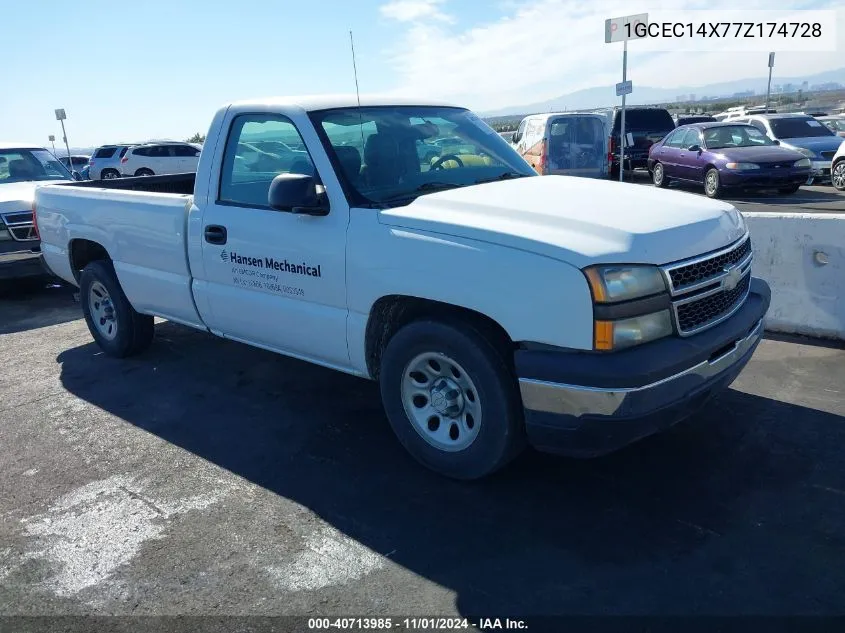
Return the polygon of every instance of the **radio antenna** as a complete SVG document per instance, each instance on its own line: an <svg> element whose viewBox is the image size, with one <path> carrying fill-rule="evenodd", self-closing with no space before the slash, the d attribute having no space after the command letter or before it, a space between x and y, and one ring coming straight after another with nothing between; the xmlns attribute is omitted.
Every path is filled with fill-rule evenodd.
<svg viewBox="0 0 845 633"><path fill-rule="evenodd" d="M357 69L353 36L351 29L349 32L354 76L359 117L359 127L362 145L361 150L363 155L364 149L363 118L361 108L360 93L357 73Z"/></svg>

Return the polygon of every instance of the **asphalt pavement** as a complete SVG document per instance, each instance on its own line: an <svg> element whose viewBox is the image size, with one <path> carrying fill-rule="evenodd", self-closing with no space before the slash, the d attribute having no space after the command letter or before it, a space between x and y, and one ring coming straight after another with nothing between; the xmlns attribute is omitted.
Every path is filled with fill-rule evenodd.
<svg viewBox="0 0 845 633"><path fill-rule="evenodd" d="M92 342L71 289L49 288L0 298L0 614L373 615L496 615L603 614L716 615L826 615L845 614L845 351L840 347L766 339L736 383L692 420L605 458L578 461L528 452L508 469L481 483L465 484L444 480L416 465L397 444L382 413L375 384L165 322L157 324L155 345L139 357L122 361L105 357Z"/></svg>
<svg viewBox="0 0 845 633"><path fill-rule="evenodd" d="M838 191L829 184L816 184L808 186L803 186L794 194L784 195L774 191L727 191L723 199L734 204L742 211L786 213L845 213L845 192ZM649 174L644 169L626 173L626 182L631 182L645 186L652 186ZM702 184L672 182L669 189L686 191L693 195L704 196Z"/></svg>

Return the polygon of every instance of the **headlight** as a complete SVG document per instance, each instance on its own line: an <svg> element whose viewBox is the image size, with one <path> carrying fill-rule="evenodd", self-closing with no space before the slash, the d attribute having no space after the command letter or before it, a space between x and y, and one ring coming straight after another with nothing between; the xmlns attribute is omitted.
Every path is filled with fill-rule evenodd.
<svg viewBox="0 0 845 633"><path fill-rule="evenodd" d="M730 162L726 164L726 168L732 170L749 170L760 169L759 165L754 163L740 162Z"/></svg>
<svg viewBox="0 0 845 633"><path fill-rule="evenodd" d="M609 303L634 299L664 292L666 288L664 279L658 268L653 266L612 266L593 266L584 270L592 291L593 298L596 303Z"/></svg>
<svg viewBox="0 0 845 633"><path fill-rule="evenodd" d="M811 162L809 158L804 158L799 160L795 161L794 166L800 168L804 167L808 168L811 167Z"/></svg>
<svg viewBox="0 0 845 633"><path fill-rule="evenodd" d="M660 338L671 335L673 331L672 322L669 310L662 311L621 320L613 321L596 321L594 346L596 350L617 350L648 342Z"/></svg>

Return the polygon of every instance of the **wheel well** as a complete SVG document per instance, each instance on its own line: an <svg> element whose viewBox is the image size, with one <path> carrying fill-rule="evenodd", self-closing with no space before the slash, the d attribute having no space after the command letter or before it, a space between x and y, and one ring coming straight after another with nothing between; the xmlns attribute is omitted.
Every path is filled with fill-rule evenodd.
<svg viewBox="0 0 845 633"><path fill-rule="evenodd" d="M365 337L366 359L368 372L374 379L378 378L382 354L392 336L404 326L413 321L423 319L458 322L471 326L488 339L500 352L508 365L512 367L514 343L502 326L489 317L473 310L433 300L399 295L391 295L380 298L372 307L366 329Z"/></svg>
<svg viewBox="0 0 845 633"><path fill-rule="evenodd" d="M90 262L101 260L111 261L109 254L103 246L98 243L89 240L81 239L76 239L71 242L69 250L71 267L77 283L79 280L81 272Z"/></svg>

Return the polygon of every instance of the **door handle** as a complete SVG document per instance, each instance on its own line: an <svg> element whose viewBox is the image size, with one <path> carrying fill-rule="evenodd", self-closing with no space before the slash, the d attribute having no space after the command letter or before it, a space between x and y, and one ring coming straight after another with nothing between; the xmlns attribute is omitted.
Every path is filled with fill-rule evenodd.
<svg viewBox="0 0 845 633"><path fill-rule="evenodd" d="M227 231L224 226L216 225L207 225L204 230L204 237L207 243L218 245L224 245L227 241Z"/></svg>

